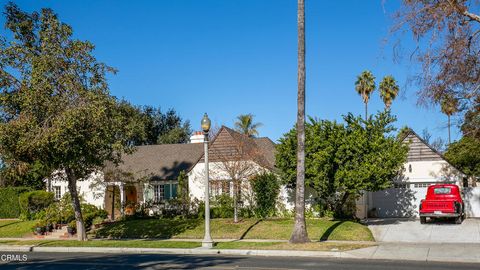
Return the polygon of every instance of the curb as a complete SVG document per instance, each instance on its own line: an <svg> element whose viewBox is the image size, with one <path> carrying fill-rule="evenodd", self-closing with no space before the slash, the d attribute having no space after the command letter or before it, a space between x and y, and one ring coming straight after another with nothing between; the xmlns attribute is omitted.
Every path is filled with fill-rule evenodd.
<svg viewBox="0 0 480 270"><path fill-rule="evenodd" d="M0 251L25 252L57 252L80 253L101 253L124 254L168 254L191 255L230 255L253 256L289 257L310 257L351 258L356 258L356 256L343 252L313 251L272 250L253 250L231 249L210 249L198 248L192 249L170 248L123 248L87 247L52 247L30 246L4 246L0 246Z"/></svg>

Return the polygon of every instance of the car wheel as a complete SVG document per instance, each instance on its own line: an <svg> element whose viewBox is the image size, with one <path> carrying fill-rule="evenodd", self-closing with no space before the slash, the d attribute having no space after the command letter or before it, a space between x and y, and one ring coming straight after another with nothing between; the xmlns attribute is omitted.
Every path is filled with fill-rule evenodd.
<svg viewBox="0 0 480 270"><path fill-rule="evenodd" d="M459 216L455 218L455 224L461 224L462 222L462 216Z"/></svg>
<svg viewBox="0 0 480 270"><path fill-rule="evenodd" d="M426 217L420 217L420 222L421 224L425 224L426 222Z"/></svg>

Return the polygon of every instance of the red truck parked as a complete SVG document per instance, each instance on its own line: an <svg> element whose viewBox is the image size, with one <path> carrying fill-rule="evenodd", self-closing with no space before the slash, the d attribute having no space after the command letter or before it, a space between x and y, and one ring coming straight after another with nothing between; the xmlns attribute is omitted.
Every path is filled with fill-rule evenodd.
<svg viewBox="0 0 480 270"><path fill-rule="evenodd" d="M434 219L435 218L454 218L456 224L461 224L465 216L464 209L464 204L461 196L459 186L452 184L437 184L428 186L426 198L420 202L419 209L420 217L420 221L422 224L426 223L426 218Z"/></svg>

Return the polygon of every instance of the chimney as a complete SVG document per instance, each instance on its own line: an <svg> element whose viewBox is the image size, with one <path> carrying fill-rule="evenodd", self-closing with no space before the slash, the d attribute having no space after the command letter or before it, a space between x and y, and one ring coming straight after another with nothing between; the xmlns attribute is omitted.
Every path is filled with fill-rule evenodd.
<svg viewBox="0 0 480 270"><path fill-rule="evenodd" d="M204 133L201 131L195 131L190 138L190 143L203 143L204 141Z"/></svg>

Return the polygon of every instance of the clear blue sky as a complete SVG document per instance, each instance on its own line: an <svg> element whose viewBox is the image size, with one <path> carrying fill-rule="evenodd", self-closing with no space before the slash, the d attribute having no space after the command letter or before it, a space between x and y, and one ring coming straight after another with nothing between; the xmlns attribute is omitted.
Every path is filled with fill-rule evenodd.
<svg viewBox="0 0 480 270"><path fill-rule="evenodd" d="M75 38L92 41L96 46L95 54L98 59L118 69L119 73L109 79L112 95L125 98L134 104L160 106L164 109L175 108L184 119L189 119L196 131L204 112L208 112L214 124L232 126L236 115L252 112L263 125L259 134L276 140L292 127L296 119L297 66L296 0L238 0L112 1L91 0L73 1L52 1L23 0L16 1L21 8L28 11L38 10L42 7L49 7L59 14L61 20L73 26ZM307 72L307 114L324 119L341 120L341 115L350 112L363 115L363 102L354 89L355 78L362 70L371 69L379 81L384 75L392 74L399 81L402 93L392 106L392 111L398 118L397 126L409 125L419 133L427 127L433 135L447 139L446 117L438 112L438 108L417 107L416 86L405 87L408 76L413 74L414 68L408 60L396 65L392 59L392 42L384 46L391 24L391 14L397 7L397 1L389 0L383 6L382 1L332 1L306 0ZM373 94L369 107L371 113L383 108L378 91ZM460 139L458 129L454 128L452 139ZM403 45L413 45L408 38Z"/></svg>

